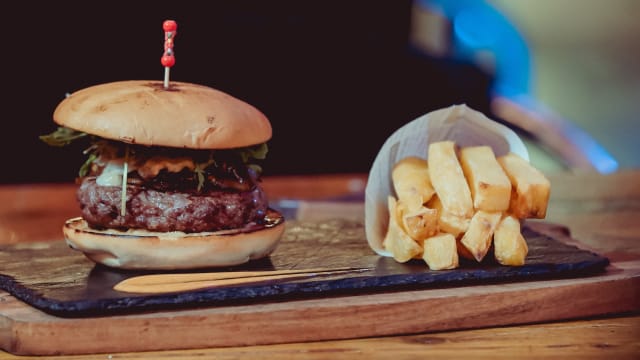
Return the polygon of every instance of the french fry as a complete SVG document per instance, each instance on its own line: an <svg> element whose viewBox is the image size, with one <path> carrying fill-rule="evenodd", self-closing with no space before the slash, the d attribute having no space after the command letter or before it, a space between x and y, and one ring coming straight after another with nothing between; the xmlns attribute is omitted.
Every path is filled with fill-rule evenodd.
<svg viewBox="0 0 640 360"><path fill-rule="evenodd" d="M528 251L528 247L526 241L521 233L520 221L512 216L506 216L499 224L496 229L493 236L494 250L495 259L502 265L515 266L519 266L524 265Z"/></svg>
<svg viewBox="0 0 640 360"><path fill-rule="evenodd" d="M512 153L497 158L497 160L512 183L512 191L509 212L519 219L530 218L545 218L550 194L550 182L541 172L519 156Z"/></svg>
<svg viewBox="0 0 640 360"><path fill-rule="evenodd" d="M511 192L511 183L500 165L497 161L493 151L490 146L473 146L460 149L460 163L469 185L475 209L492 212L501 211L506 211L509 207Z"/></svg>
<svg viewBox="0 0 640 360"><path fill-rule="evenodd" d="M481 262L486 255L491 245L493 236L495 229L500 221L502 216L501 212L487 212L480 210L475 213L470 222L468 229L462 237L460 241L463 246L472 254L476 261Z"/></svg>
<svg viewBox="0 0 640 360"><path fill-rule="evenodd" d="M445 210L454 215L464 218L470 218L473 214L473 205L470 190L457 157L455 143L451 141L442 141L429 144L428 151L429 172L432 184Z"/></svg>
<svg viewBox="0 0 640 360"><path fill-rule="evenodd" d="M454 236L450 234L442 233L426 239L423 246L424 249L423 254L423 259L431 270L453 269L459 267L459 260L456 245L456 240Z"/></svg>
<svg viewBox="0 0 640 360"><path fill-rule="evenodd" d="M412 211L416 210L429 201L435 192L431 184L427 161L418 157L408 157L402 159L394 165L392 172L392 181L398 200L404 202L409 208Z"/></svg>
<svg viewBox="0 0 640 360"><path fill-rule="evenodd" d="M417 241L421 241L438 233L438 212L436 209L432 209L422 206L419 209L411 211L398 199L398 209L404 209L400 210L402 219L403 228L411 238Z"/></svg>
<svg viewBox="0 0 640 360"><path fill-rule="evenodd" d="M427 204L428 207L437 210L438 214L438 228L440 232L451 233L456 239L462 234L466 232L469 226L470 220L469 218L464 218L450 213L446 211L443 207L439 198L436 194Z"/></svg>
<svg viewBox="0 0 640 360"><path fill-rule="evenodd" d="M403 229L398 215L397 206L397 202L393 196L389 196L388 199L389 221L387 232L383 241L384 248L390 252L396 261L403 263L420 256L422 253L422 247L407 234Z"/></svg>
<svg viewBox="0 0 640 360"><path fill-rule="evenodd" d="M508 266L520 266L524 264L528 251L526 240L522 234L520 220L526 218L545 218L550 192L550 183L542 173L516 154L497 157L489 146L478 146L459 148L451 141L442 141L428 145L428 161L418 157L404 158L395 165L392 171L392 182L397 199L391 194L388 198L389 224L383 245L392 255L396 261L404 263L412 259L422 258L431 270L453 269L458 267L460 257L482 262L492 248L496 262Z"/></svg>

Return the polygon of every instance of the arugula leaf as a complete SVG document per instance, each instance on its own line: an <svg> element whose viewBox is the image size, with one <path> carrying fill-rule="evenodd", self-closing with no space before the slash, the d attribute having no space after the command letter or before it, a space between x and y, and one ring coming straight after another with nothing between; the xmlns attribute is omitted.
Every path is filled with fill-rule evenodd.
<svg viewBox="0 0 640 360"><path fill-rule="evenodd" d="M45 135L39 136L39 138L50 146L54 146L61 147L69 144L75 140L89 135L86 133L78 131L65 127L58 127L55 131L49 134Z"/></svg>
<svg viewBox="0 0 640 360"><path fill-rule="evenodd" d="M211 165L217 165L210 152L210 156L209 159L205 162L200 163L196 163L195 169L193 170L195 173L197 177L198 181L197 191L200 192L204 186L205 178L205 169Z"/></svg>
<svg viewBox="0 0 640 360"><path fill-rule="evenodd" d="M265 159L268 151L268 147L266 143L255 145L237 149L237 151L241 158L244 164L248 163L251 158L260 160Z"/></svg>
<svg viewBox="0 0 640 360"><path fill-rule="evenodd" d="M152 150L146 147L142 148L128 145L125 147L131 150L132 156L139 156L143 159L150 156L166 154L170 156L188 156L193 158L196 165L194 171L198 181L198 192L202 189L206 180L205 170L210 166L218 166L216 159L223 161L229 157L241 160L243 164L259 175L262 171L261 167L251 160L265 160L269 148L266 143L226 150L211 150L206 160L199 155L201 151L178 149L157 148ZM124 144L115 141L104 139L66 127L61 126L50 134L39 136L41 140L49 145L59 147L66 146L78 139L88 137L91 145L82 152L89 156L79 170L79 176L83 177L89 174L92 164L99 158L116 158L123 155Z"/></svg>
<svg viewBox="0 0 640 360"><path fill-rule="evenodd" d="M79 171L79 177L83 177L87 175L88 174L92 164L97 158L98 156L94 153L93 153L89 155L89 156L82 166Z"/></svg>

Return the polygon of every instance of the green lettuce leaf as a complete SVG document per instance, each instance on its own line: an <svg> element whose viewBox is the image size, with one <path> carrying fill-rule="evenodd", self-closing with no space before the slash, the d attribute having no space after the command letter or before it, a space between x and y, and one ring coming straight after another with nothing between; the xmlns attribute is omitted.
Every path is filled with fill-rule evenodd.
<svg viewBox="0 0 640 360"><path fill-rule="evenodd" d="M78 131L65 127L58 127L55 131L49 134L40 136L39 137L41 140L51 146L61 147L69 144L75 140L82 138L89 134L82 132Z"/></svg>
<svg viewBox="0 0 640 360"><path fill-rule="evenodd" d="M135 157L138 150L144 150L139 154L144 157L148 149L142 149L138 146L135 146L101 138L68 128L60 126L52 133L46 135L38 136L41 140L49 145L59 147L65 146L70 144L76 140L87 137L91 144L82 152L89 156L79 170L79 176L83 177L88 174L94 161L100 157L105 155L109 158L122 156L125 148L131 150L131 154ZM217 166L216 159L218 154L224 159L231 153L235 153L245 165L260 175L262 168L253 160L261 160L265 159L268 151L268 147L266 143L234 149L224 150L214 150L210 152L207 159L203 159L199 156L193 156L196 163L195 171L199 183L198 190L203 186L205 179L205 169L210 166ZM170 151L181 152L179 156L192 155L197 154L190 150L178 149ZM158 151L167 151L167 149L161 149Z"/></svg>

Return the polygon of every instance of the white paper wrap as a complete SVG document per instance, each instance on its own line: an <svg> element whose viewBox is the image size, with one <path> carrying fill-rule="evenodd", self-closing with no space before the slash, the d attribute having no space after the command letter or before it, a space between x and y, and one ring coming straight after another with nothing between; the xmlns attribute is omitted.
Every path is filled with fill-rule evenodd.
<svg viewBox="0 0 640 360"><path fill-rule="evenodd" d="M391 170L396 163L403 158L410 156L416 156L427 159L427 150L430 143L446 140L454 141L460 147L484 145L491 146L497 157L512 152L522 157L528 161L529 157L526 147L517 134L507 127L464 105L454 105L449 107L428 113L408 123L397 130L386 140L377 155L370 170L367 185L365 191L365 229L368 242L371 248L381 256L392 256L383 247L383 240L387 231L389 217L387 201L388 195L396 196L391 182Z"/></svg>

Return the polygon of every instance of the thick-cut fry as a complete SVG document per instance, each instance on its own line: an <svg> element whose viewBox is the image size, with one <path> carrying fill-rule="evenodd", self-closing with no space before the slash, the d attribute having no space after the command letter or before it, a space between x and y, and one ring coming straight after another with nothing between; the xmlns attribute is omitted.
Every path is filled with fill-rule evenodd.
<svg viewBox="0 0 640 360"><path fill-rule="evenodd" d="M438 214L438 228L440 232L450 233L457 238L462 234L467 231L470 222L470 218L464 218L450 213L445 210L444 209L440 200L436 194L428 203L427 207L437 210Z"/></svg>
<svg viewBox="0 0 640 360"><path fill-rule="evenodd" d="M499 212L487 212L480 210L473 216L470 222L469 227L460 241L463 246L472 254L476 261L481 262L487 253L491 245L494 232L501 219L502 214Z"/></svg>
<svg viewBox="0 0 640 360"><path fill-rule="evenodd" d="M462 234L466 232L469 227L470 223L470 219L460 217L456 215L451 214L444 212L440 215L438 224L441 231L444 231L453 235L457 238Z"/></svg>
<svg viewBox="0 0 640 360"><path fill-rule="evenodd" d="M481 263L491 249L497 262L507 266L523 266L529 249L522 233L520 220L526 218L545 218L550 192L550 183L542 173L516 154L497 157L489 146L478 146L459 148L451 140L431 143L428 149L428 161L418 157L407 157L398 162L392 170L392 182L397 198L392 195L388 196L389 226L383 244L397 262L402 262L422 258L431 270L453 269L458 267L460 257Z"/></svg>
<svg viewBox="0 0 640 360"><path fill-rule="evenodd" d="M429 174L428 165L426 160L418 157L408 157L402 159L394 165L392 172L392 181L398 200L404 202L411 211L417 210L431 198L435 192L432 186Z"/></svg>
<svg viewBox="0 0 640 360"><path fill-rule="evenodd" d="M398 200L397 204L401 214L403 227L404 229L411 238L417 241L421 241L438 233L438 212L436 209L432 209L422 206L418 209L413 211L408 209L405 204Z"/></svg>
<svg viewBox="0 0 640 360"><path fill-rule="evenodd" d="M451 141L443 141L430 144L428 150L429 172L432 184L445 210L454 215L465 218L470 218L473 214L473 205L470 190L457 157L455 143Z"/></svg>
<svg viewBox="0 0 640 360"><path fill-rule="evenodd" d="M505 211L509 208L509 204L511 192L511 183L500 165L497 161L493 151L490 146L473 146L460 149L460 163L469 185L475 209L493 212L500 211Z"/></svg>
<svg viewBox="0 0 640 360"><path fill-rule="evenodd" d="M511 181L512 187L512 192L509 211L516 217L521 219L526 218L545 218L550 193L550 182L541 172L519 156L512 153L497 158L500 164Z"/></svg>
<svg viewBox="0 0 640 360"><path fill-rule="evenodd" d="M385 237L383 241L383 245L392 255L396 261L403 263L419 256L422 252L422 247L415 241L402 229L402 225L398 216L397 205L395 198L392 196L388 196L388 207L390 216L388 229Z"/></svg>
<svg viewBox="0 0 640 360"><path fill-rule="evenodd" d="M500 222L495 231L493 239L494 247L494 255L497 261L502 265L517 266L524 265L526 256L528 252L528 247L524 238L521 233L521 228L519 220L511 216L507 216Z"/></svg>
<svg viewBox="0 0 640 360"><path fill-rule="evenodd" d="M453 269L459 267L459 260L456 245L456 240L453 235L442 233L424 240L424 244L423 259L431 270Z"/></svg>

